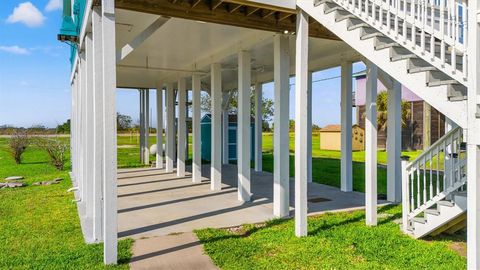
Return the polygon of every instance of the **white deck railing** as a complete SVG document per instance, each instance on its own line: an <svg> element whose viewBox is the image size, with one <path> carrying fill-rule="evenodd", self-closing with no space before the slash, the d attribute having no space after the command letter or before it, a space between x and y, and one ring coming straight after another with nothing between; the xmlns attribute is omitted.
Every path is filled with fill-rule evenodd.
<svg viewBox="0 0 480 270"><path fill-rule="evenodd" d="M467 24L468 0L331 0L333 1L398 43L403 45L436 67L460 82L466 84L467 78Z"/></svg>
<svg viewBox="0 0 480 270"><path fill-rule="evenodd" d="M403 210L404 230L410 226L408 221L445 198L451 193L463 188L466 183L466 154L463 148L463 130L457 127L446 134L408 165L404 162L402 166L402 176Z"/></svg>

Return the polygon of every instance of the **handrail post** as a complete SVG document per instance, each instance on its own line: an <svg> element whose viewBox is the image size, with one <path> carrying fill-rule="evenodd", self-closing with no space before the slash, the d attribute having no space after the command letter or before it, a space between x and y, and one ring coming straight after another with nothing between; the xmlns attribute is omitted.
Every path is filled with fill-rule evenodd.
<svg viewBox="0 0 480 270"><path fill-rule="evenodd" d="M401 159L402 159L401 163L402 181L402 228L405 233L409 232L408 231L409 224L408 220L408 216L410 211L409 188L409 178L407 170L407 165L409 160L409 156L402 156Z"/></svg>

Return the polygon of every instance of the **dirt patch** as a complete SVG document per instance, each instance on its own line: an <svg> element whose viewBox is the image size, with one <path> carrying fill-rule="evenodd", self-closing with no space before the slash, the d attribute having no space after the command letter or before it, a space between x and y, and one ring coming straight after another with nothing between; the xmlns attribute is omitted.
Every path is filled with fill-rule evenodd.
<svg viewBox="0 0 480 270"><path fill-rule="evenodd" d="M467 246L465 242L453 242L449 244L448 247L454 251L459 255L463 257L467 257Z"/></svg>

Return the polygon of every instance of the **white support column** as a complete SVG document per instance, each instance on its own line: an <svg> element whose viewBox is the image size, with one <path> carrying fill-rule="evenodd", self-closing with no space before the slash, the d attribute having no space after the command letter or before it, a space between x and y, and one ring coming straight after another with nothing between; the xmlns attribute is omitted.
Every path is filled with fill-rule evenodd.
<svg viewBox="0 0 480 270"><path fill-rule="evenodd" d="M401 123L401 85L398 81L394 80L392 89L388 89L387 120L387 156L388 160L387 173L387 200L391 202L401 202L402 179L401 162L401 144L402 140L401 131L402 124Z"/></svg>
<svg viewBox="0 0 480 270"><path fill-rule="evenodd" d="M81 187L80 191L81 197L81 201L82 205L85 205L86 199L87 187L86 189L87 173L88 169L87 166L86 143L86 128L87 122L86 115L87 107L86 109L87 99L87 73L86 54L84 50L81 54L81 76L80 101L80 127L79 131L80 139L80 153L81 157L80 159L81 163L80 168L80 179Z"/></svg>
<svg viewBox="0 0 480 270"><path fill-rule="evenodd" d="M94 106L93 110L94 116L94 154L93 161L94 165L93 169L94 195L94 218L93 233L95 241L99 242L103 240L103 226L102 222L103 218L103 165L103 138L102 140L103 132L103 72L102 27L101 6L93 6L92 22L93 42L94 58L93 56L94 74Z"/></svg>
<svg viewBox="0 0 480 270"><path fill-rule="evenodd" d="M467 184L468 182L467 194L467 269L480 269L480 233L479 229L480 225L480 185L479 181L480 177L480 118L477 117L480 112L480 55L479 51L480 47L480 27L478 13L480 10L480 1L469 1L468 24L468 79L469 83L468 88L468 104L467 127Z"/></svg>
<svg viewBox="0 0 480 270"><path fill-rule="evenodd" d="M228 105L230 97L230 93L226 91L222 94L222 126L222 164L227 165L225 164L229 164L229 118Z"/></svg>
<svg viewBox="0 0 480 270"><path fill-rule="evenodd" d="M163 107L163 84L159 82L157 86L156 95L156 104L157 112L156 110L157 116L156 114L157 120L157 124L156 143L157 147L156 158L156 168L162 169L164 167L163 162Z"/></svg>
<svg viewBox="0 0 480 270"><path fill-rule="evenodd" d="M251 89L251 54L246 51L240 51L238 55L238 103L237 126L237 157L238 179L238 200L246 202L251 200L250 166L251 154L251 119L250 115L251 103L250 97Z"/></svg>
<svg viewBox="0 0 480 270"><path fill-rule="evenodd" d="M290 188L289 163L289 103L290 88L289 83L290 54L289 49L289 37L285 35L276 35L274 38L274 177L273 212L276 217L285 217L289 215L289 193Z"/></svg>
<svg viewBox="0 0 480 270"><path fill-rule="evenodd" d="M116 116L116 75L115 20L114 0L102 0L102 27L103 59L103 99L104 103L103 112L103 121L104 127L103 144L104 148L103 155L104 200L104 264L117 264L117 237L118 232L117 219L117 143Z"/></svg>
<svg viewBox="0 0 480 270"><path fill-rule="evenodd" d="M345 192L349 192L353 191L352 162L352 62L342 62L341 69L341 190Z"/></svg>
<svg viewBox="0 0 480 270"><path fill-rule="evenodd" d="M94 162L94 114L93 116L95 99L94 95L93 60L93 48L92 33L87 33L85 40L86 64L86 108L85 117L86 121L85 132L86 167L85 178L86 185L85 192L86 221L87 220L86 224L89 228L86 231L93 233L86 236L86 242L94 242L93 229L94 193Z"/></svg>
<svg viewBox="0 0 480 270"><path fill-rule="evenodd" d="M312 172L312 78L313 72L309 71L308 73L307 98L307 182L311 183L312 181L313 183Z"/></svg>
<svg viewBox="0 0 480 270"><path fill-rule="evenodd" d="M76 171L77 173L76 164L76 154L75 150L76 137L75 133L76 129L75 130L76 118L76 101L77 103L75 96L76 94L77 80L78 75L75 72L75 76L71 85L71 107L70 126L71 124L70 133L70 148L71 156L70 154L71 170L71 177L73 182L76 177Z"/></svg>
<svg viewBox="0 0 480 270"><path fill-rule="evenodd" d="M308 102L308 16L303 10L297 12L296 38L295 91L295 179L295 235L301 237L307 235L307 157L306 159L308 130L307 126Z"/></svg>
<svg viewBox="0 0 480 270"><path fill-rule="evenodd" d="M150 164L149 159L149 143L150 123L150 103L149 94L150 90L148 89L144 89L145 96L144 115L144 137L145 135L144 144L144 162L145 166Z"/></svg>
<svg viewBox="0 0 480 270"><path fill-rule="evenodd" d="M211 65L211 135L211 190L221 190L221 176L222 166L221 162L222 160L221 155L222 153L220 144L216 143L221 141L221 121L222 89L221 70L221 66L218 62Z"/></svg>
<svg viewBox="0 0 480 270"><path fill-rule="evenodd" d="M185 78L179 78L178 83L178 115L177 126L178 130L177 135L177 176L181 177L185 176L185 155L186 153L185 149L186 141L186 95L187 95Z"/></svg>
<svg viewBox="0 0 480 270"><path fill-rule="evenodd" d="M140 163L144 164L144 154L145 142L144 144L145 137L144 133L145 131L144 126L145 128L145 113L144 115L145 110L144 108L145 104L144 93L145 95L144 89L138 89L139 93L139 98L140 102L139 107L139 114L140 120L139 127L139 131L140 155Z"/></svg>
<svg viewBox="0 0 480 270"><path fill-rule="evenodd" d="M262 130L263 126L262 109L262 101L263 97L262 88L262 83L256 83L255 88L255 126L254 131L255 129L254 156L254 168L256 172L262 172L262 160L263 156L262 149Z"/></svg>
<svg viewBox="0 0 480 270"><path fill-rule="evenodd" d="M165 95L166 103L166 131L165 129L166 135L166 172L173 172L175 152L175 105L174 103L175 95L172 83L168 83L166 86L166 97Z"/></svg>
<svg viewBox="0 0 480 270"><path fill-rule="evenodd" d="M366 107L365 130L366 143L365 156L365 174L366 218L366 224L370 226L377 226L377 109L376 105L377 93L377 88L378 68L372 63L367 63L366 102L365 100Z"/></svg>
<svg viewBox="0 0 480 270"><path fill-rule="evenodd" d="M192 133L193 144L192 151L193 149L192 158L192 183L200 183L202 178L201 171L201 127L200 123L201 119L200 96L201 92L201 84L200 77L197 73L192 76Z"/></svg>

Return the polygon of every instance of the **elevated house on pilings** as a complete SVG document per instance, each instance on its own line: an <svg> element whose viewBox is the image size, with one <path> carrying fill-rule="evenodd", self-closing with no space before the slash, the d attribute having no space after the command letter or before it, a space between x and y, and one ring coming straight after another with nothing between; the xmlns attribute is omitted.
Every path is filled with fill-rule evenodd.
<svg viewBox="0 0 480 270"><path fill-rule="evenodd" d="M352 191L352 158L351 154L352 62L364 61L367 67L365 104L366 176L366 223L374 227L377 223L377 152L376 99L378 78L388 90L388 201L402 202L403 210L402 230L407 234L417 237L462 225L462 216L467 218L468 269L480 269L480 236L477 229L480 225L480 108L479 1L467 0L420 1L404 0L273 0L207 0L75 0L64 0L64 24L59 39L72 44L72 177L78 189L79 206L86 240L93 242L104 242L105 263L117 263L117 187L115 109L116 88L156 89L158 105L166 103L166 145L165 158L160 153L156 158L157 166L169 172L175 171L181 177L185 172L185 129L187 89L193 91L193 182L198 182L200 175L200 91L209 92L212 104L212 141L222 142L222 92L238 88L238 200L251 201L250 144L255 143L256 170L261 170L261 129L255 129L254 143L250 139L250 87L255 84L257 108L261 101L261 84L274 80L275 90L274 178L273 215L280 217L289 215L288 178L289 77L295 75L295 234L299 237L307 235L307 186L311 170L311 72L338 66L342 68L341 112L342 128L341 191ZM402 84L446 117L453 123L447 132L414 161L400 160L401 140L400 91ZM212 148L210 187L212 191L220 191L222 175L221 143L213 143ZM163 126L163 107L158 113L158 126ZM177 117L174 108L175 97L179 108ZM174 123L175 116L179 119L176 129ZM262 120L257 112L256 121ZM159 142L164 134L158 133Z"/></svg>

